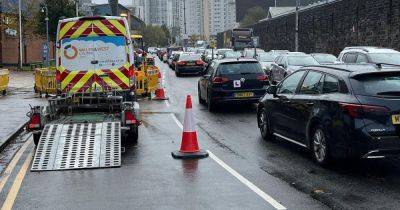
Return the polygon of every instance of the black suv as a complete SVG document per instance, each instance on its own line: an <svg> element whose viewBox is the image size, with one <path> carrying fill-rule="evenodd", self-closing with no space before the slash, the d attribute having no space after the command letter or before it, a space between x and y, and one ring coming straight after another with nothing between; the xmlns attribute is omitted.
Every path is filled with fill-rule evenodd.
<svg viewBox="0 0 400 210"><path fill-rule="evenodd" d="M268 83L268 79L259 62L254 59L224 59L222 60L214 60L207 68L203 76L199 79L198 86L198 95L200 104L207 104L209 111L214 111L217 104L232 102L241 103L256 103L265 94Z"/></svg>
<svg viewBox="0 0 400 210"><path fill-rule="evenodd" d="M276 86L270 86L265 96L261 98L258 108L258 124L263 138L267 140L277 137L310 149L316 161L322 165L328 163L330 159L355 157L360 158L381 158L400 154L400 67L383 68L379 65L365 64L351 65L339 64L330 66L315 66L305 67L288 76Z"/></svg>

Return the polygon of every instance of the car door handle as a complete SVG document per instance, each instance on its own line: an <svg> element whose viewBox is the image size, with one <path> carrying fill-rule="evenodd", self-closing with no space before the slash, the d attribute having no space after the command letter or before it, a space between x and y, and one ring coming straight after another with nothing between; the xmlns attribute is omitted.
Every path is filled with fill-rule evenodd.
<svg viewBox="0 0 400 210"><path fill-rule="evenodd" d="M307 102L306 105L311 106L315 105L314 104L313 102Z"/></svg>
<svg viewBox="0 0 400 210"><path fill-rule="evenodd" d="M291 102L290 100L284 100L283 103L288 104L292 103Z"/></svg>

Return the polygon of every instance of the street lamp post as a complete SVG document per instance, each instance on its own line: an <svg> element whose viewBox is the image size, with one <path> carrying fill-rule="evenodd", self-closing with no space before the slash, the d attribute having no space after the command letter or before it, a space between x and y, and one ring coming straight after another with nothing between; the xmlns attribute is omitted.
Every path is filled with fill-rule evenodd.
<svg viewBox="0 0 400 210"><path fill-rule="evenodd" d="M80 16L79 15L79 0L75 0L75 5L76 9L75 7L76 11L76 17Z"/></svg>
<svg viewBox="0 0 400 210"><path fill-rule="evenodd" d="M295 15L296 19L295 26L295 51L298 52L299 50L299 14L300 0L296 0L296 8Z"/></svg>
<svg viewBox="0 0 400 210"><path fill-rule="evenodd" d="M21 0L18 1L19 11L19 67L22 71L22 67L23 57L22 59L23 54L22 49L23 51L22 44L22 21Z"/></svg>

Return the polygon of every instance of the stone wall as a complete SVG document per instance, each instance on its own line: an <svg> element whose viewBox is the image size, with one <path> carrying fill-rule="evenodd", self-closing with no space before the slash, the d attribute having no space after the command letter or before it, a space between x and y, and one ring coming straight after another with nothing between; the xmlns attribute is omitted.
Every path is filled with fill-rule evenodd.
<svg viewBox="0 0 400 210"><path fill-rule="evenodd" d="M316 52L325 52L337 55L345 46L377 46L394 48L400 50L400 0L339 0L330 3L301 10L299 14L299 50L307 53ZM275 49L286 49L294 51L295 47L295 14L292 13L253 25L254 35L260 37L261 48L268 50Z"/></svg>

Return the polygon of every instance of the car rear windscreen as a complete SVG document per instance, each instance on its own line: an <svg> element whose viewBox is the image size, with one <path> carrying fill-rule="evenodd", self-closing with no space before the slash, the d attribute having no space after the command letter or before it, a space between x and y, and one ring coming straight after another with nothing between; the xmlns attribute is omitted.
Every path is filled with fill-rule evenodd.
<svg viewBox="0 0 400 210"><path fill-rule="evenodd" d="M356 77L351 80L353 88L355 93L359 95L376 96L400 96L400 72L395 72L393 73L371 74L361 75Z"/></svg>
<svg viewBox="0 0 400 210"><path fill-rule="evenodd" d="M225 63L220 65L218 72L219 70L219 75L239 74L252 74L263 73L262 69L259 63L257 62L242 62L238 63Z"/></svg>
<svg viewBox="0 0 400 210"><path fill-rule="evenodd" d="M201 55L197 54L191 54L189 55L184 54L180 55L180 56L179 60L184 61L192 61L201 60Z"/></svg>

